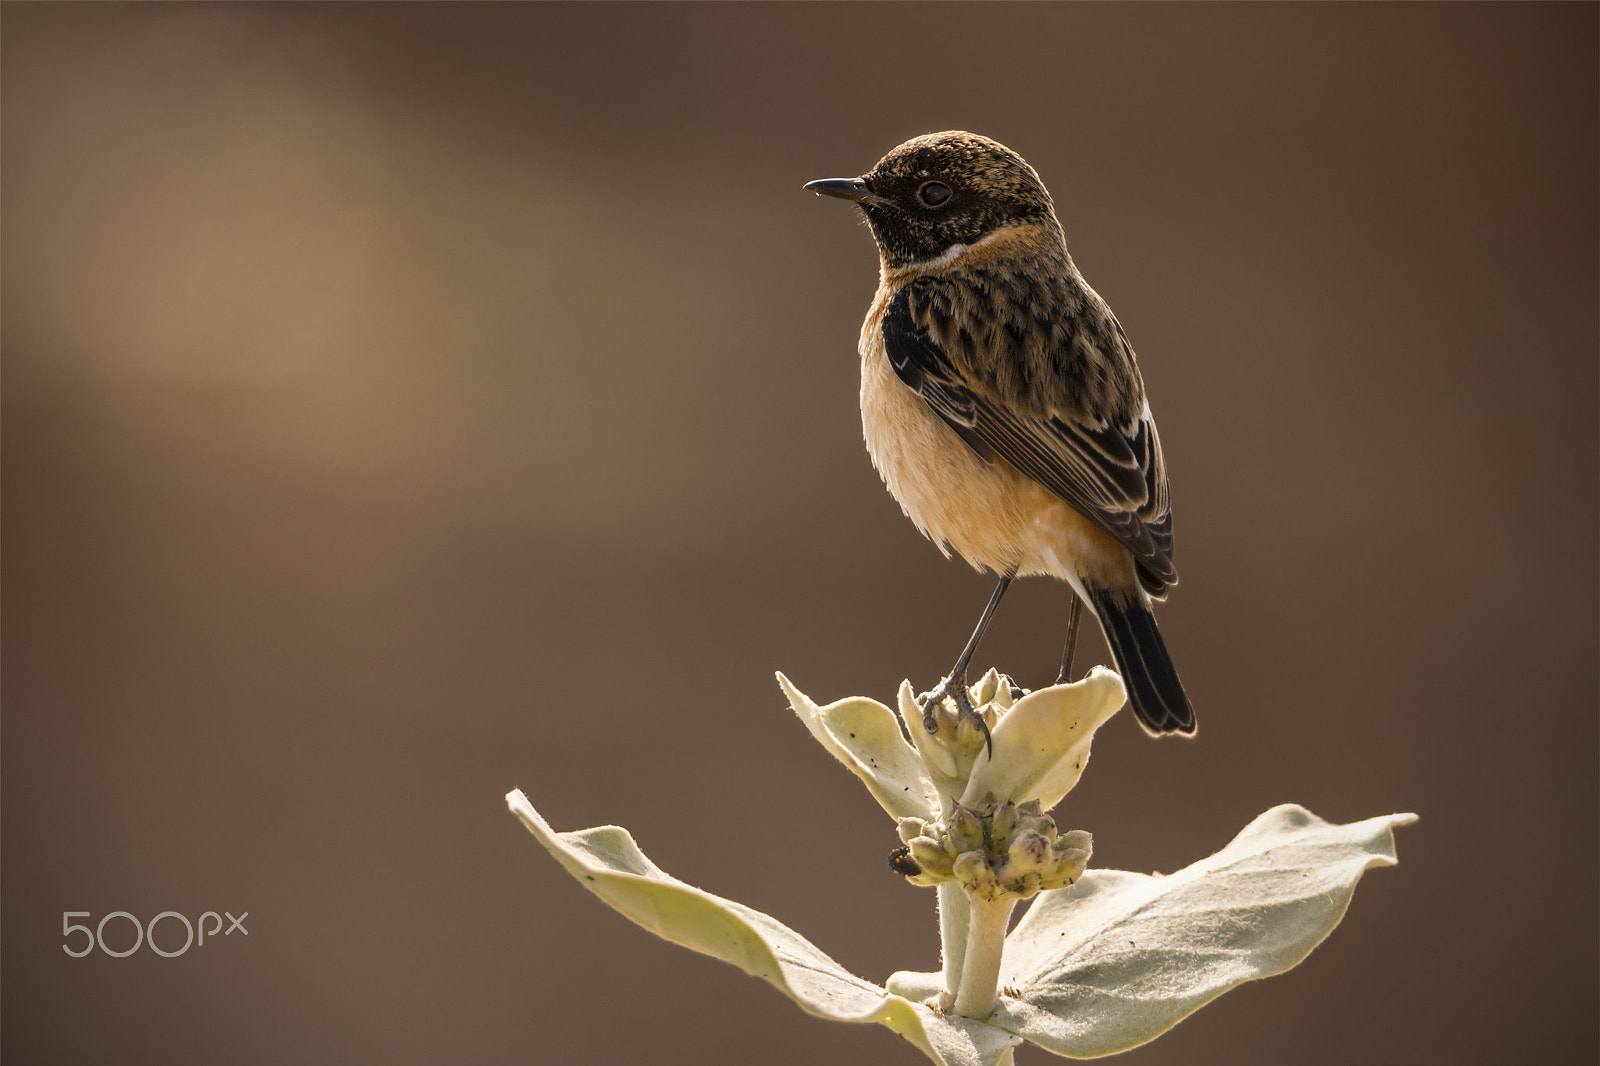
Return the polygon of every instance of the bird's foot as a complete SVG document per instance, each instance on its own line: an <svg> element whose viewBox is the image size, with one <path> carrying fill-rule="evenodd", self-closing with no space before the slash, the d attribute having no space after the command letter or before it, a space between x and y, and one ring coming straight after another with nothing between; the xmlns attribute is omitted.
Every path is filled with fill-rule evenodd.
<svg viewBox="0 0 1600 1066"><path fill-rule="evenodd" d="M984 738L986 747L992 758L992 737L987 723L972 703L964 674L959 671L946 677L932 690L918 696L917 701L924 711L923 724L928 734L937 734L938 728L935 712L941 701L948 699L954 704L959 717L971 719Z"/></svg>

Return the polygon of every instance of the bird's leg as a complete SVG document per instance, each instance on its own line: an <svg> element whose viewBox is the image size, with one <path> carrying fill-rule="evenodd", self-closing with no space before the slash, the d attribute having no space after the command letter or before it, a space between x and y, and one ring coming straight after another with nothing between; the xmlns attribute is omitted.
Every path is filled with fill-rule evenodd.
<svg viewBox="0 0 1600 1066"><path fill-rule="evenodd" d="M948 697L954 700L960 713L974 718L985 737L986 745L992 750L992 742L987 725L972 705L966 682L968 665L998 605L1014 576L1009 573L1001 577L972 635L950 672L935 689L923 694L918 698L924 710L924 726L929 733L937 732L934 710L942 699Z"/></svg>
<svg viewBox="0 0 1600 1066"><path fill-rule="evenodd" d="M1074 590L1068 630L1059 673L1055 683L1058 685L1069 682L1071 673L1082 608L1082 602Z"/></svg>

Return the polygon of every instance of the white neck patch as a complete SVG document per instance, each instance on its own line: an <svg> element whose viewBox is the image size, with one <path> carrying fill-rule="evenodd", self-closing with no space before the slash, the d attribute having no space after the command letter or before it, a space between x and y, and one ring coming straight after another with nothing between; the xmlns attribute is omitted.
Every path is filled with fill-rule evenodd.
<svg viewBox="0 0 1600 1066"><path fill-rule="evenodd" d="M966 252L980 247L995 239L999 235L999 231L994 231L972 244L955 243L939 255L931 258L907 264L906 269L920 269L950 265Z"/></svg>

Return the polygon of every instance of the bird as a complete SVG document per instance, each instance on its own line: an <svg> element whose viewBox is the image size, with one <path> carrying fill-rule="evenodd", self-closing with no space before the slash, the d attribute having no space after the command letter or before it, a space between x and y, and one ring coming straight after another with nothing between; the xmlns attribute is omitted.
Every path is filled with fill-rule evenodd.
<svg viewBox="0 0 1600 1066"><path fill-rule="evenodd" d="M949 557L952 553L1000 579L970 639L940 685L918 697L929 733L938 731L933 709L947 697L964 716L977 717L965 685L967 667L1004 593L1017 576L1048 576L1067 582L1074 596L1058 684L1069 679L1082 604L1086 604L1101 626L1139 723L1151 735L1194 735L1196 716L1151 611L1177 582L1167 466L1133 349L1120 322L1075 266L1050 194L1034 169L1015 151L988 137L955 129L916 137L896 146L861 177L812 180L804 189L857 204L878 246L881 276L859 339L863 433L873 464L908 518Z"/></svg>

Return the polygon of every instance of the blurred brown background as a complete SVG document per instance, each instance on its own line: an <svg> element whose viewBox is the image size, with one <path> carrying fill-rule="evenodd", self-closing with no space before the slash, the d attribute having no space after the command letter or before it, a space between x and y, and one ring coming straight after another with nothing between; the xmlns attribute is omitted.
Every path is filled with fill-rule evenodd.
<svg viewBox="0 0 1600 1066"><path fill-rule="evenodd" d="M1203 723L1197 743L1151 743L1120 715L1061 817L1095 832L1097 864L1167 871L1213 851L1261 809L1292 799L1338 822L1414 809L1397 869L1370 873L1340 931L1292 975L1236 990L1127 1063L1592 1063L1596 1052L1597 131L1596 6L4 6L4 1053L7 1063L916 1063L917 1053L887 1032L821 1023L738 971L654 940L582 893L505 811L502 794L520 785L559 829L621 822L676 875L772 912L864 976L935 966L932 899L886 871L892 826L792 718L771 677L780 668L819 701L937 680L975 620L990 585L919 538L880 485L859 442L854 344L877 269L869 236L845 206L800 192L804 180L859 173L904 137L951 126L986 132L1025 153L1053 190L1079 266L1119 313L1138 349L1172 467L1182 585L1159 615ZM247 930L174 959L63 955L61 912L248 911ZM1063 587L1036 580L1014 590L980 656L1037 685L1052 675L1069 603ZM796 840L817 849L815 870L790 866Z"/></svg>

